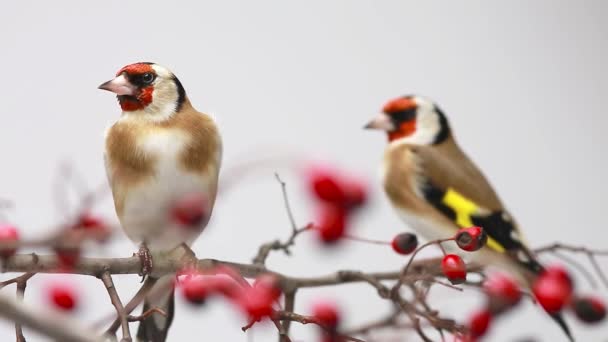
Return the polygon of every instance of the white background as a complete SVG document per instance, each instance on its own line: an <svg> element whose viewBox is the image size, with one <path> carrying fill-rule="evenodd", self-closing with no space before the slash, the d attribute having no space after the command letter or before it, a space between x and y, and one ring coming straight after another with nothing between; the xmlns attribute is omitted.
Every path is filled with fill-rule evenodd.
<svg viewBox="0 0 608 342"><path fill-rule="evenodd" d="M61 163L69 162L91 187L106 182L102 160L103 130L120 116L112 94L95 89L124 65L138 61L154 61L169 67L179 76L196 108L216 115L225 143L225 168L243 161L277 153L326 159L367 178L373 189L372 203L353 225L355 234L385 240L406 229L391 210L375 178L386 137L360 129L389 98L410 92L433 97L447 113L460 144L484 170L522 226L532 246L558 241L598 248L606 247L607 229L605 222L607 118L605 111L608 71L606 3L601 1L442 1L308 1L300 3L281 1L166 2L113 0L100 2L80 1L22 1L3 4L0 14L0 157L0 197L14 200L16 208L6 213L26 237L41 237L62 217L53 191ZM244 179L219 199L209 228L193 248L199 256L247 262L261 242L287 235L289 228L272 170L277 169L288 182L298 221L303 224L315 216L304 190L301 176L285 163ZM271 268L295 275L320 275L338 269L393 270L405 261L386 248L350 243L333 252L323 251L311 237L302 237L290 259L277 254L269 259ZM169 341L190 340L219 341L247 341L240 329L245 320L221 300L195 311L180 301ZM383 314L389 308L369 287L353 285L300 292L296 311L307 313L314 298L335 298L345 307L348 327ZM539 310L527 302L518 312L502 319L487 340L510 341L533 336L542 341L565 340L557 327ZM84 299L77 317L92 322L114 311L99 280L77 276ZM433 306L463 321L481 302L473 290L464 295L438 289L433 295ZM67 276L35 276L25 296L29 305L45 305L43 291L50 279ZM576 324L572 316L568 318L579 341L606 341L607 325L593 328ZM107 250L90 252L97 255L128 256L136 249L120 232ZM139 287L137 276L117 277L121 297L127 298ZM315 327L294 325L294 341L315 341ZM252 333L254 341L276 341L273 329L256 327ZM104 199L95 210L116 222L110 198ZM0 340L14 340L12 324L0 323ZM46 340L27 330L28 341ZM590 292L589 286L580 278L580 292ZM597 293L607 299L605 288Z"/></svg>

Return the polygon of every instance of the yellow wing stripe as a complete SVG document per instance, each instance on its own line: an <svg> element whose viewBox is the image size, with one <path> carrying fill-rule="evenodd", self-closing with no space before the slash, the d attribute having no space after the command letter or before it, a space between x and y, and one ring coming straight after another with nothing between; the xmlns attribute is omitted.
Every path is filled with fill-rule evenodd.
<svg viewBox="0 0 608 342"><path fill-rule="evenodd" d="M451 208L456 213L456 224L463 228L474 226L471 216L476 213L479 208L476 204L449 187L442 199L442 203ZM496 240L488 236L487 244L490 248L499 252L504 252L505 248L500 245Z"/></svg>

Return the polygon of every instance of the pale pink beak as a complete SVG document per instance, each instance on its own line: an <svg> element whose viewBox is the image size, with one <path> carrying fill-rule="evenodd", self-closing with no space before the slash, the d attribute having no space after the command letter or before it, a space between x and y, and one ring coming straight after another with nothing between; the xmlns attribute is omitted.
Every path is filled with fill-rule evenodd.
<svg viewBox="0 0 608 342"><path fill-rule="evenodd" d="M127 79L123 73L115 78L102 84L97 88L105 90L118 94L116 95L127 95L132 96L136 95L137 88L132 84Z"/></svg>
<svg viewBox="0 0 608 342"><path fill-rule="evenodd" d="M391 119L388 115L384 113L380 113L372 120L366 125L365 124L364 129L375 129L387 131L391 131L395 130L395 127Z"/></svg>

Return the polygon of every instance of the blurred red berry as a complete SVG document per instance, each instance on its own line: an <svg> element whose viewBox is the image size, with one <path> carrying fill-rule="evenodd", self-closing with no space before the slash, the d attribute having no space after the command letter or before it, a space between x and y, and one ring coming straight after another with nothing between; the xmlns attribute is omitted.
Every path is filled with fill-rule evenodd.
<svg viewBox="0 0 608 342"><path fill-rule="evenodd" d="M13 243L19 241L19 233L16 227L12 225L8 224L4 224L0 223L0 243ZM15 248L5 248L0 250L0 257L4 258L8 258L12 256L16 253L17 249Z"/></svg>
<svg viewBox="0 0 608 342"><path fill-rule="evenodd" d="M191 193L180 198L175 202L171 212L171 216L175 222L184 227L197 228L201 227L208 219L208 205L206 197L199 193Z"/></svg>
<svg viewBox="0 0 608 342"><path fill-rule="evenodd" d="M582 321L586 323L596 323L602 321L606 316L606 307L604 303L599 299L594 297L581 297L575 299L572 303L572 307L577 317Z"/></svg>
<svg viewBox="0 0 608 342"><path fill-rule="evenodd" d="M548 276L557 278L563 280L568 286L572 291L574 287L574 283L572 278L567 270L563 267L559 265L552 265L547 267L546 268L543 273L543 274Z"/></svg>
<svg viewBox="0 0 608 342"><path fill-rule="evenodd" d="M323 167L316 167L308 171L308 180L311 193L319 200L324 203L342 207L348 209L354 209L363 205L367 200L368 195L367 188L363 182L354 179L329 168Z"/></svg>
<svg viewBox="0 0 608 342"><path fill-rule="evenodd" d="M362 182L358 181L353 181L351 180L343 185L345 196L344 203L347 208L354 209L363 206L367 201L368 194L367 191L367 187Z"/></svg>
<svg viewBox="0 0 608 342"><path fill-rule="evenodd" d="M256 287L244 288L241 297L236 301L247 314L251 320L258 321L263 318L271 316L273 312L273 305L277 298L276 295L276 291L271 290L262 286Z"/></svg>
<svg viewBox="0 0 608 342"><path fill-rule="evenodd" d="M281 295L282 291L280 286L279 279L275 275L269 274L263 274L255 279L253 286L255 288L259 288L264 290L262 291L267 291L276 301Z"/></svg>
<svg viewBox="0 0 608 342"><path fill-rule="evenodd" d="M540 304L547 312L552 313L560 311L570 300L572 293L572 286L569 277L564 277L561 272L544 272L535 281L532 288L534 294Z"/></svg>
<svg viewBox="0 0 608 342"><path fill-rule="evenodd" d="M444 256L441 266L444 274L452 284L460 284L466 282L466 266L464 262L458 255L453 254L449 254Z"/></svg>
<svg viewBox="0 0 608 342"><path fill-rule="evenodd" d="M318 302L313 306L312 311L313 312L312 316L316 319L326 328L330 330L336 330L340 322L340 314L338 309L336 305L332 303L328 302Z"/></svg>
<svg viewBox="0 0 608 342"><path fill-rule="evenodd" d="M418 244L417 235L410 233L400 233L393 238L391 245L394 251L400 254L406 255L411 253L417 248Z"/></svg>
<svg viewBox="0 0 608 342"><path fill-rule="evenodd" d="M318 168L309 171L309 184L311 191L316 198L322 201L334 204L344 203L346 196L342 188L341 181L339 180L343 177L336 172L328 169Z"/></svg>
<svg viewBox="0 0 608 342"><path fill-rule="evenodd" d="M186 276L180 281L179 286L181 288L181 292L184 298L189 302L196 305L200 305L204 303L210 293L210 289L206 281L205 277L199 274L190 274Z"/></svg>
<svg viewBox="0 0 608 342"><path fill-rule="evenodd" d="M55 247L54 249L58 262L60 268L67 268L69 269L74 267L78 261L81 255L81 250L77 247Z"/></svg>
<svg viewBox="0 0 608 342"><path fill-rule="evenodd" d="M67 284L61 283L57 283L50 286L48 294L51 302L56 308L66 311L72 311L77 307L78 301L77 295L75 289L71 286Z"/></svg>
<svg viewBox="0 0 608 342"><path fill-rule="evenodd" d="M347 214L345 210L339 207L327 205L322 208L316 227L322 242L329 243L333 243L342 238L345 232L347 221Z"/></svg>
<svg viewBox="0 0 608 342"><path fill-rule="evenodd" d="M475 227L464 228L459 230L455 236L455 240L458 246L462 249L466 251L476 251L482 248L486 244L487 240L487 235L484 230L480 227L474 226Z"/></svg>
<svg viewBox="0 0 608 342"><path fill-rule="evenodd" d="M477 338L485 335L489 328L492 320L492 316L490 312L485 309L474 313L470 318L468 326L469 331L472 337Z"/></svg>
<svg viewBox="0 0 608 342"><path fill-rule="evenodd" d="M111 231L102 218L93 215L89 213L83 213L78 219L73 228L80 229L84 229L92 235L97 241L102 242L106 242L111 234Z"/></svg>
<svg viewBox="0 0 608 342"><path fill-rule="evenodd" d="M512 306L518 303L522 297L522 293L516 281L508 275L500 273L494 273L484 282L483 287L487 295L495 302L509 306Z"/></svg>

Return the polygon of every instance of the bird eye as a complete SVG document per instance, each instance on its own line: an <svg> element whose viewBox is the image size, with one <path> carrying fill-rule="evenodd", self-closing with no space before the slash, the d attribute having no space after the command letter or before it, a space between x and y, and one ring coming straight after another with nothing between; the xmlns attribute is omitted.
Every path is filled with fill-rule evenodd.
<svg viewBox="0 0 608 342"><path fill-rule="evenodd" d="M149 84L153 82L155 78L155 75L152 73L147 72L149 73L144 73L142 76L142 80L144 84Z"/></svg>

